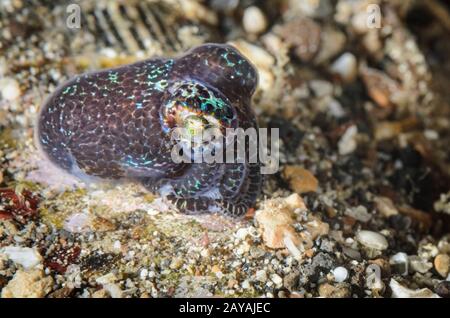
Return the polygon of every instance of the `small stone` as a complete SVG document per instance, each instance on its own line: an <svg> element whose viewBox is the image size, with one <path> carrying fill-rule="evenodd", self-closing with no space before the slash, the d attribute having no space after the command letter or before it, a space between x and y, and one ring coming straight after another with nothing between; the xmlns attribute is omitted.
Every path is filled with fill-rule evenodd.
<svg viewBox="0 0 450 318"><path fill-rule="evenodd" d="M288 274L284 276L283 281L283 287L288 289L288 290L292 292L298 288L299 279L299 275L300 275L299 271L295 269L292 269Z"/></svg>
<svg viewBox="0 0 450 318"><path fill-rule="evenodd" d="M338 284L334 286L328 283L323 283L325 284L320 285L318 290L320 297L329 298L345 298L350 297L351 294L349 289L347 285L345 284Z"/></svg>
<svg viewBox="0 0 450 318"><path fill-rule="evenodd" d="M380 268L380 269L382 273L386 273L387 276L389 272L390 274L390 264L388 260L384 258L378 258L369 261L369 266L372 265L376 267Z"/></svg>
<svg viewBox="0 0 450 318"><path fill-rule="evenodd" d="M377 264L372 264L368 266L367 265L365 272L366 275L365 280L365 286L369 289L373 291L377 291L380 292L384 291L385 287L385 285L382 280L381 277L381 269L379 265Z"/></svg>
<svg viewBox="0 0 450 318"><path fill-rule="evenodd" d="M15 263L21 265L26 270L31 269L42 263L42 257L37 250L33 248L14 246L8 246L0 249L0 254L4 254Z"/></svg>
<svg viewBox="0 0 450 318"><path fill-rule="evenodd" d="M422 244L420 245L418 250L417 255L424 259L429 260L432 258L434 258L439 254L439 250L434 244L428 243L426 244Z"/></svg>
<svg viewBox="0 0 450 318"><path fill-rule="evenodd" d="M357 127L356 125L351 125L351 126L347 128L347 129L340 139L338 143L338 150L340 155L347 155L355 151L357 147L357 142L356 137L358 132Z"/></svg>
<svg viewBox="0 0 450 318"><path fill-rule="evenodd" d="M235 47L246 57L256 66L262 68L269 68L275 65L275 58L263 48L259 46L250 43L244 40L243 39L227 42Z"/></svg>
<svg viewBox="0 0 450 318"><path fill-rule="evenodd" d="M265 31L267 27L267 20L263 12L258 7L254 6L249 6L251 7L246 8L244 12L243 19L242 23L243 23L244 30L249 33L255 34L259 34Z"/></svg>
<svg viewBox="0 0 450 318"><path fill-rule="evenodd" d="M93 293L91 297L97 299L105 298L109 298L109 293L103 288L99 290L98 290Z"/></svg>
<svg viewBox="0 0 450 318"><path fill-rule="evenodd" d="M450 298L450 281L442 281L438 283L435 288L435 292L441 297L446 298Z"/></svg>
<svg viewBox="0 0 450 318"><path fill-rule="evenodd" d="M4 78L0 80L0 96L4 99L10 101L16 100L20 95L21 93L20 88L18 83L15 79L9 78Z"/></svg>
<svg viewBox="0 0 450 318"><path fill-rule="evenodd" d="M45 276L43 271L39 269L34 269L28 271L20 270L16 271L13 278L9 282L2 290L1 295L2 298L41 298L48 294L52 289L53 284L53 280L50 276Z"/></svg>
<svg viewBox="0 0 450 318"><path fill-rule="evenodd" d="M333 27L326 26L322 28L320 44L320 49L313 61L317 64L322 64L326 62L338 54L342 51L345 45L346 41L346 37L344 33Z"/></svg>
<svg viewBox="0 0 450 318"><path fill-rule="evenodd" d="M210 255L210 250L207 248L203 248L200 253L201 256L205 258L209 257ZM242 250L241 254L243 254L244 251Z"/></svg>
<svg viewBox="0 0 450 318"><path fill-rule="evenodd" d="M294 19L282 25L275 28L275 32L283 39L286 44L300 60L307 62L314 58L319 49L321 38L321 26L312 19L305 17Z"/></svg>
<svg viewBox="0 0 450 318"><path fill-rule="evenodd" d="M259 281L263 282L267 281L267 274L265 270L258 270L255 275L255 278Z"/></svg>
<svg viewBox="0 0 450 318"><path fill-rule="evenodd" d="M329 224L325 222L323 222L318 219L314 217L310 217L310 220L304 225L306 230L310 235L312 240L314 240L318 237L327 235L329 232Z"/></svg>
<svg viewBox="0 0 450 318"><path fill-rule="evenodd" d="M103 288L109 293L112 298L123 298L123 292L120 287L116 284L113 283L110 283L103 285Z"/></svg>
<svg viewBox="0 0 450 318"><path fill-rule="evenodd" d="M408 272L408 267L409 263L407 254L402 252L399 252L390 257L390 264L395 268L397 273L406 275Z"/></svg>
<svg viewBox="0 0 450 318"><path fill-rule="evenodd" d="M403 286L395 280L391 278L389 285L392 291L392 298L440 298L439 296L427 288L426 288L415 290L410 289Z"/></svg>
<svg viewBox="0 0 450 318"><path fill-rule="evenodd" d="M432 263L416 255L412 255L414 256L409 256L409 264L412 270L416 272L422 273L422 274L426 273L433 267Z"/></svg>
<svg viewBox="0 0 450 318"><path fill-rule="evenodd" d="M342 249L344 254L350 258L358 261L361 260L361 253L357 250L347 247L343 246L343 248Z"/></svg>
<svg viewBox="0 0 450 318"><path fill-rule="evenodd" d="M439 274L440 275L445 278L448 275L449 271L450 262L450 258L448 255L444 254L440 254L436 256L434 260L434 266L436 270Z"/></svg>
<svg viewBox="0 0 450 318"><path fill-rule="evenodd" d="M312 279L314 277L319 277L323 273L331 272L333 268L337 267L336 264L336 260L334 255L320 251L314 256L310 262L306 262L302 266L302 274L300 278L300 284L305 283L308 279Z"/></svg>
<svg viewBox="0 0 450 318"><path fill-rule="evenodd" d="M282 285L283 281L283 279L277 274L272 274L271 277L271 279L273 282L277 287Z"/></svg>
<svg viewBox="0 0 450 318"><path fill-rule="evenodd" d="M291 254L295 259L300 260L302 256L302 252L293 241L291 236L290 235L286 235L285 237L284 235L283 241L285 246Z"/></svg>
<svg viewBox="0 0 450 318"><path fill-rule="evenodd" d="M283 48L284 47L282 39L274 33L270 32L271 33L267 33L262 36L261 35L261 40L265 47L270 53L274 55L279 54L279 53Z"/></svg>
<svg viewBox="0 0 450 318"><path fill-rule="evenodd" d="M170 266L169 264L170 269L180 269L183 265L183 259L182 259L178 257L177 257L173 259L171 263L170 261Z"/></svg>
<svg viewBox="0 0 450 318"><path fill-rule="evenodd" d="M311 80L309 84L316 97L322 97L331 96L333 92L333 86L330 82L322 80Z"/></svg>
<svg viewBox="0 0 450 318"><path fill-rule="evenodd" d="M249 232L247 228L240 228L235 234L236 237L240 240L245 240L245 239L249 234Z"/></svg>
<svg viewBox="0 0 450 318"><path fill-rule="evenodd" d="M297 165L287 165L283 171L283 177L288 181L290 186L292 190L299 194L310 192L316 192L318 188L318 181L314 175L309 171Z"/></svg>
<svg viewBox="0 0 450 318"><path fill-rule="evenodd" d="M364 246L365 246L372 249L379 250L384 250L388 248L388 243L385 237L382 235L376 232L366 230L362 230L358 232L356 236L356 240Z"/></svg>
<svg viewBox="0 0 450 318"><path fill-rule="evenodd" d="M344 282L348 277L348 272L346 268L344 267L337 267L332 271L334 278L335 281L339 283Z"/></svg>
<svg viewBox="0 0 450 318"><path fill-rule="evenodd" d="M386 197L379 196L374 198L374 201L376 205L377 211L385 217L388 218L399 213L395 206L390 198Z"/></svg>
<svg viewBox="0 0 450 318"><path fill-rule="evenodd" d="M220 11L226 13L231 13L237 8L239 4L239 0L211 0L210 5L212 9L216 11Z"/></svg>
<svg viewBox="0 0 450 318"><path fill-rule="evenodd" d="M293 0L289 0L289 8L295 11L299 11L300 15L304 15L312 17L321 18L325 18L329 16L333 11L333 6L329 0L309 0L303 1Z"/></svg>
<svg viewBox="0 0 450 318"><path fill-rule="evenodd" d="M366 49L369 52L373 55L378 56L376 55L381 55L380 53L383 49L383 45L380 39L380 38L379 34L377 30L371 29L368 33L364 35L362 42L363 45Z"/></svg>
<svg viewBox="0 0 450 318"><path fill-rule="evenodd" d="M100 217L97 217L93 218L91 223L92 227L92 230L96 232L104 232L111 231L115 229L115 227L114 223L109 220L105 218Z"/></svg>
<svg viewBox="0 0 450 318"><path fill-rule="evenodd" d="M213 11L205 6L201 2L193 1L183 1L179 3L181 7L180 9L184 16L187 20L202 21L208 24L213 25L218 25L218 18L217 13Z"/></svg>
<svg viewBox="0 0 450 318"><path fill-rule="evenodd" d="M353 81L357 75L357 62L356 58L352 53L346 52L339 57L332 63L330 67L330 71L334 74L339 76L343 81L348 83Z"/></svg>
<svg viewBox="0 0 450 318"><path fill-rule="evenodd" d="M445 213L450 215L450 192L446 193L441 193L439 200L434 203L434 209L438 212L440 212Z"/></svg>
<svg viewBox="0 0 450 318"><path fill-rule="evenodd" d="M402 131L402 126L400 122L383 121L376 124L374 134L377 141L394 138L394 137L399 135Z"/></svg>
<svg viewBox="0 0 450 318"><path fill-rule="evenodd" d="M248 280L244 280L241 285L243 289L250 289L251 287L250 282Z"/></svg>
<svg viewBox="0 0 450 318"><path fill-rule="evenodd" d="M374 69L365 66L360 68L360 73L365 84L369 95L380 107L387 108L400 103L405 98L405 94L399 84L384 73L378 70Z"/></svg>
<svg viewBox="0 0 450 318"><path fill-rule="evenodd" d="M113 245L113 248L117 250L120 250L122 246L121 247L121 242L117 240L116 240Z"/></svg>
<svg viewBox="0 0 450 318"><path fill-rule="evenodd" d="M256 66L258 73L259 78L258 85L258 89L265 91L272 89L275 79L272 70L275 63L275 58L271 54L261 47L250 43L241 39L236 40L227 43L235 47Z"/></svg>
<svg viewBox="0 0 450 318"><path fill-rule="evenodd" d="M439 133L435 130L430 129L426 129L425 131L424 129L424 136L429 140L438 140L439 138ZM442 195L446 195L445 194L441 194L441 196L442 198ZM450 212L449 213L450 215Z"/></svg>
<svg viewBox="0 0 450 318"><path fill-rule="evenodd" d="M328 101L327 106L328 110L331 115L337 118L341 118L345 116L346 114L346 112L339 101L334 98L331 98L331 97L326 100Z"/></svg>
<svg viewBox="0 0 450 318"><path fill-rule="evenodd" d="M262 236L265 244L270 248L284 248L285 244L284 242L285 236L289 236L295 246L300 243L300 239L292 226L294 222L293 213L282 199L274 199L268 201L264 204L263 208L255 212L255 219L262 230Z"/></svg>
<svg viewBox="0 0 450 318"><path fill-rule="evenodd" d="M85 213L74 213L67 218L64 223L64 229L69 232L72 233L81 233L90 231L92 228L92 218L89 214Z"/></svg>
<svg viewBox="0 0 450 318"><path fill-rule="evenodd" d="M446 235L438 242L437 247L440 253L450 254L450 235Z"/></svg>
<svg viewBox="0 0 450 318"><path fill-rule="evenodd" d="M265 250L262 248L256 246L252 246L250 249L250 257L255 258L255 259L263 257L265 253Z"/></svg>
<svg viewBox="0 0 450 318"><path fill-rule="evenodd" d="M369 29L367 26L367 22L368 16L367 18L367 13L365 10L361 10L361 11L356 13L351 19L351 25L354 31L355 31L359 34L365 34Z"/></svg>
<svg viewBox="0 0 450 318"><path fill-rule="evenodd" d="M368 212L366 207L361 205L357 206L358 207L348 209L345 211L345 215L349 216L361 222L366 223L372 218L372 215Z"/></svg>
<svg viewBox="0 0 450 318"><path fill-rule="evenodd" d="M293 212L294 211L297 209L304 210L308 209L307 208L303 199L296 193L294 193L284 199L285 202Z"/></svg>
<svg viewBox="0 0 450 318"><path fill-rule="evenodd" d="M221 272L221 271L220 267L216 264L212 266L211 269L212 272L215 273Z"/></svg>
<svg viewBox="0 0 450 318"><path fill-rule="evenodd" d="M145 268L141 270L140 273L140 279L145 280L148 276L148 270Z"/></svg>
<svg viewBox="0 0 450 318"><path fill-rule="evenodd" d="M97 278L95 281L99 284L104 285L108 284L113 283L117 280L117 278L113 273L109 273L107 274L106 274Z"/></svg>
<svg viewBox="0 0 450 318"><path fill-rule="evenodd" d="M74 288L64 287L54 291L47 295L47 298L69 298L73 292L74 290Z"/></svg>

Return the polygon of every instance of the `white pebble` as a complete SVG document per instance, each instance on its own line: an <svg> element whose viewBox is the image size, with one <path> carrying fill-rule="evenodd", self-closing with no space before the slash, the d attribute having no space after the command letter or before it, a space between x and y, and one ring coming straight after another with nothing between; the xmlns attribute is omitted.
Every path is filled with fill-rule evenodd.
<svg viewBox="0 0 450 318"><path fill-rule="evenodd" d="M339 283L344 282L348 277L348 272L346 268L344 267L338 267L334 269L332 273L333 273L335 281Z"/></svg>
<svg viewBox="0 0 450 318"><path fill-rule="evenodd" d="M240 228L236 233L235 235L238 239L243 240L247 237L248 233L248 229L246 228Z"/></svg>
<svg viewBox="0 0 450 318"><path fill-rule="evenodd" d="M145 280L147 278L148 274L148 270L145 268L141 270L140 274L140 278L143 280Z"/></svg>
<svg viewBox="0 0 450 318"><path fill-rule="evenodd" d="M226 42L235 47L257 67L258 71L261 69L265 69L270 70L276 62L275 58L268 52L263 48L257 45L252 44L244 40L239 40Z"/></svg>
<svg viewBox="0 0 450 318"><path fill-rule="evenodd" d="M391 279L389 285L392 291L392 298L440 298L437 294L433 293L430 289L426 288L415 290L410 289L403 286L393 279Z"/></svg>
<svg viewBox="0 0 450 318"><path fill-rule="evenodd" d="M258 270L255 275L255 276L258 281L265 282L267 279L267 275L265 270Z"/></svg>
<svg viewBox="0 0 450 318"><path fill-rule="evenodd" d="M294 243L290 235L285 235L283 241L286 247L295 259L300 260L302 255L301 252Z"/></svg>
<svg viewBox="0 0 450 318"><path fill-rule="evenodd" d="M357 127L356 125L351 125L345 132L342 136L338 143L338 150L340 155L346 155L352 153L357 148L357 144L356 137L358 132Z"/></svg>
<svg viewBox="0 0 450 318"><path fill-rule="evenodd" d="M112 298L123 298L123 292L119 286L115 284L110 283L108 284L103 285L103 288L109 293Z"/></svg>
<svg viewBox="0 0 450 318"><path fill-rule="evenodd" d="M311 80L309 84L312 90L317 97L323 97L327 96L332 95L333 91L333 86L330 82L322 80Z"/></svg>
<svg viewBox="0 0 450 318"><path fill-rule="evenodd" d="M85 213L76 213L71 215L65 220L65 221L63 226L66 231L73 233L79 233L86 232L90 230L91 222L91 216Z"/></svg>
<svg viewBox="0 0 450 318"><path fill-rule="evenodd" d="M408 256L406 253L402 252L399 252L390 257L390 264L394 265L395 264L407 264L408 262Z"/></svg>
<svg viewBox="0 0 450 318"><path fill-rule="evenodd" d="M357 233L356 238L357 241L366 247L378 250L384 250L388 248L388 243L385 237L382 235L376 232L366 230L362 230Z"/></svg>
<svg viewBox="0 0 450 318"><path fill-rule="evenodd" d="M273 274L272 276L271 274L271 279L275 285L279 286L281 285L283 281L281 277L279 275L275 274Z"/></svg>
<svg viewBox="0 0 450 318"><path fill-rule="evenodd" d="M346 114L346 113L339 101L333 98L330 98L328 104L327 104L330 114L337 118L341 118L345 116Z"/></svg>
<svg viewBox="0 0 450 318"><path fill-rule="evenodd" d="M17 81L11 78L5 78L0 81L0 94L5 100L12 101L17 99L20 95L20 89L19 85Z"/></svg>
<svg viewBox="0 0 450 318"><path fill-rule="evenodd" d="M117 250L120 250L121 248L121 242L117 240L116 240L113 245L113 248Z"/></svg>
<svg viewBox="0 0 450 318"><path fill-rule="evenodd" d="M431 140L435 140L439 139L439 133L437 131L428 129L424 131L424 134L427 139Z"/></svg>
<svg viewBox="0 0 450 318"><path fill-rule="evenodd" d="M32 248L15 246L7 246L0 249L0 254L4 254L11 260L15 263L20 265L24 267L24 269L31 269L42 263L42 258L38 251Z"/></svg>
<svg viewBox="0 0 450 318"><path fill-rule="evenodd" d="M348 208L344 213L349 216L355 219L364 223L366 223L371 219L372 215L368 212L366 207L361 205L358 206L353 208Z"/></svg>
<svg viewBox="0 0 450 318"><path fill-rule="evenodd" d="M117 57L117 52L112 48L105 48L103 49L102 49L100 53L105 56L109 58L113 58Z"/></svg>
<svg viewBox="0 0 450 318"><path fill-rule="evenodd" d="M255 6L252 6L245 9L242 22L244 28L246 32L255 34L259 34L265 31L267 27L267 20L264 14L259 8Z"/></svg>
<svg viewBox="0 0 450 318"><path fill-rule="evenodd" d="M334 61L330 68L331 72L337 75L346 82L350 82L354 80L357 74L357 62L356 58L352 53L346 52Z"/></svg>
<svg viewBox="0 0 450 318"><path fill-rule="evenodd" d="M222 279L224 276L224 274L220 271L218 272L215 273L215 274L218 279Z"/></svg>
<svg viewBox="0 0 450 318"><path fill-rule="evenodd" d="M424 274L428 272L432 267L433 269L433 264L422 258L416 255L414 255L408 257L409 263L410 266L413 271L418 272Z"/></svg>
<svg viewBox="0 0 450 318"><path fill-rule="evenodd" d="M117 278L113 273L110 273L106 274L97 278L96 279L95 281L99 284L100 284L104 285L114 283L117 279Z"/></svg>
<svg viewBox="0 0 450 318"><path fill-rule="evenodd" d="M201 256L206 258L207 257L211 256L210 255L210 253L209 249L202 249L200 253Z"/></svg>

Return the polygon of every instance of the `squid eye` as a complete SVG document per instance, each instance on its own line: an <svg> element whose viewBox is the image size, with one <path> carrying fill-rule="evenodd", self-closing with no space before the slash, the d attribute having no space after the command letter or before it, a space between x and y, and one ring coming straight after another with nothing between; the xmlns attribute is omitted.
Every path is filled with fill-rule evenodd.
<svg viewBox="0 0 450 318"><path fill-rule="evenodd" d="M237 125L236 115L229 101L218 92L206 87L200 83L194 82L177 82L169 91L160 110L160 115L161 125L163 129L167 133L176 127L183 128L187 128L191 131L191 135L197 134L201 131L211 128L218 128L221 130Z"/></svg>
<svg viewBox="0 0 450 318"><path fill-rule="evenodd" d="M182 126L187 129L187 132L192 136L196 136L200 135L204 131L202 130L208 129L211 125L208 120L207 120L203 117L195 115L188 115L184 120L184 122Z"/></svg>

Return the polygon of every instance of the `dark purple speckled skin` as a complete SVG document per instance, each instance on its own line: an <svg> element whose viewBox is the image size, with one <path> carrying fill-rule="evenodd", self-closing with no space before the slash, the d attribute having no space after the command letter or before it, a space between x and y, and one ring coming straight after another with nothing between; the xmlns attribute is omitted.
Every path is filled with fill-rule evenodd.
<svg viewBox="0 0 450 318"><path fill-rule="evenodd" d="M59 87L41 108L36 134L39 146L53 163L70 173L80 176L91 176L109 179L131 179L142 183L151 191L161 193L174 203L181 212L190 214L212 212L219 212L234 216L242 216L253 205L260 192L262 181L259 164L241 163L173 163L170 154L172 146L166 126L174 127L163 111L169 109L167 105L183 105L187 111L200 116L211 114L219 121L222 127L240 128L257 127L255 116L250 106L251 97L257 84L257 73L253 66L233 47L220 44L205 44L189 51L180 57L172 59L152 59L121 67L77 76Z"/></svg>

